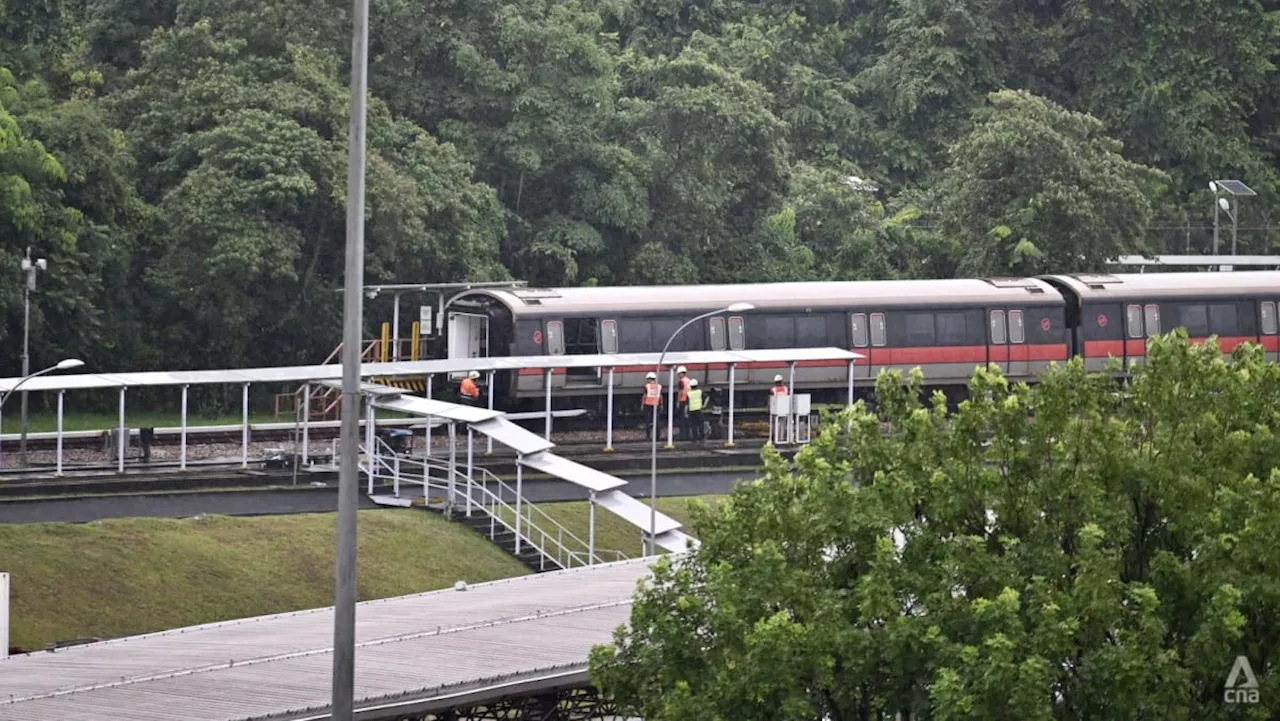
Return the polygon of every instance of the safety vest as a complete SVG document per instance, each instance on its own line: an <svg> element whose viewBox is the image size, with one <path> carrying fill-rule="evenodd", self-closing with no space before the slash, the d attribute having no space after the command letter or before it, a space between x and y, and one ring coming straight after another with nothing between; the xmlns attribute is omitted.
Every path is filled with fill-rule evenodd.
<svg viewBox="0 0 1280 721"><path fill-rule="evenodd" d="M699 412L703 406L702 390L699 388L690 388L688 391L688 408L690 412Z"/></svg>
<svg viewBox="0 0 1280 721"><path fill-rule="evenodd" d="M474 380L470 378L464 378L461 383L460 390L461 395L474 399L479 397L480 391Z"/></svg>
<svg viewBox="0 0 1280 721"><path fill-rule="evenodd" d="M651 381L645 384L644 406L654 406L658 405L661 397L661 386L657 382Z"/></svg>
<svg viewBox="0 0 1280 721"><path fill-rule="evenodd" d="M689 399L690 380L687 376L679 379L679 383L678 402L683 403L687 402Z"/></svg>
<svg viewBox="0 0 1280 721"><path fill-rule="evenodd" d="M784 396L788 394L788 388L784 385L774 385L770 390L771 396Z"/></svg>

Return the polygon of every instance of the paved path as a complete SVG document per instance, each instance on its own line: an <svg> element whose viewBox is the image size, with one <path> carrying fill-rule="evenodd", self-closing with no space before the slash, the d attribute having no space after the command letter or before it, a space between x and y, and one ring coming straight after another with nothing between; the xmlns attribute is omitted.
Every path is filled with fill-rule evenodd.
<svg viewBox="0 0 1280 721"><path fill-rule="evenodd" d="M336 487L301 487L297 489L174 493L0 501L0 524L51 522L81 523L102 519L132 517L179 518L207 514L242 516L334 512L337 508ZM658 475L658 494L663 498L727 493L738 480L751 476L749 472ZM587 491L564 481L536 479L524 482L524 496L533 503L587 500ZM628 477L629 485L621 489L633 496L648 498L649 477ZM380 508L365 497L362 488L361 508ZM411 495L415 489L411 486L402 487L402 494Z"/></svg>

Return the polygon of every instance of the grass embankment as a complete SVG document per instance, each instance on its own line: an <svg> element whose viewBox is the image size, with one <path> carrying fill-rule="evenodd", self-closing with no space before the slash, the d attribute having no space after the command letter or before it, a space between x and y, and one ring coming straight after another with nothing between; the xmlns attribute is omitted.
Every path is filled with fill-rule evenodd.
<svg viewBox="0 0 1280 721"><path fill-rule="evenodd" d="M119 427L119 416L115 413L78 412L65 414L63 428L65 432L106 430ZM150 427L155 428L180 427L181 421L179 412L132 412L126 411L126 426L130 428ZM232 414L213 416L197 415L193 413L188 416L187 423L189 427L227 425L237 425L243 422L242 414ZM51 433L57 430L56 413L41 411L28 413L28 430L32 433ZM21 422L19 414L13 410L16 400L6 404L1 432L8 434L21 432ZM276 422L274 415L269 412L250 411L250 422L254 424ZM286 415L284 422L292 419Z"/></svg>
<svg viewBox="0 0 1280 721"><path fill-rule="evenodd" d="M643 555L641 532L634 526L606 509L598 508L596 512L596 548L620 551L628 557L633 558ZM584 542L588 540L590 522L589 502L576 502L537 504L537 507ZM690 501L697 499L705 503L714 504L726 496L658 498L658 510L683 524L686 532L696 536L691 525ZM535 523L541 525L539 516L535 515Z"/></svg>
<svg viewBox="0 0 1280 721"><path fill-rule="evenodd" d="M123 519L84 524L0 525L0 570L12 573L12 644L41 649L49 642L94 636L109 637L134 634L223 620L332 605L336 514L309 514L253 518L208 517L197 519ZM359 600L389 597L448 587L461 578L471 583L522 575L528 570L479 535L429 513L392 510L360 511L359 562Z"/></svg>

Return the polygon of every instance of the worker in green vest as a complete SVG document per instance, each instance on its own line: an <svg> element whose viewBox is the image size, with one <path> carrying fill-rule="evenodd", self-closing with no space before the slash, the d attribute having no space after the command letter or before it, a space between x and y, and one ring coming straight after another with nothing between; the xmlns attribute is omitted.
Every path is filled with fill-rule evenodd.
<svg viewBox="0 0 1280 721"><path fill-rule="evenodd" d="M699 442L704 441L704 429L702 415L704 400L703 393L696 379L690 379L687 393L689 420L691 435L691 440Z"/></svg>

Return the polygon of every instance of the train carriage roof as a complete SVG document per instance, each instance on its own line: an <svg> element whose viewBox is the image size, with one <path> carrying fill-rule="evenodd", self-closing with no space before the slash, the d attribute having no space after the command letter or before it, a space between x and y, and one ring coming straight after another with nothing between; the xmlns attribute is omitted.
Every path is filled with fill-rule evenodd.
<svg viewBox="0 0 1280 721"><path fill-rule="evenodd" d="M666 312L674 314L707 312L739 302L750 302L763 311L845 310L862 307L872 310L902 307L951 305L974 306L1006 304L1033 305L1063 305L1064 301L1059 292L1043 280L1028 278L995 278L985 279L767 283L731 285L625 286L566 288L480 289L459 295L455 300L464 300L468 297L487 296L499 300L517 316L567 316L618 313Z"/></svg>
<svg viewBox="0 0 1280 721"><path fill-rule="evenodd" d="M1086 301L1141 299L1158 299L1273 296L1280 295L1280 271L1242 271L1238 272L1193 272L1093 275L1062 275L1040 276L1045 280L1070 290Z"/></svg>

